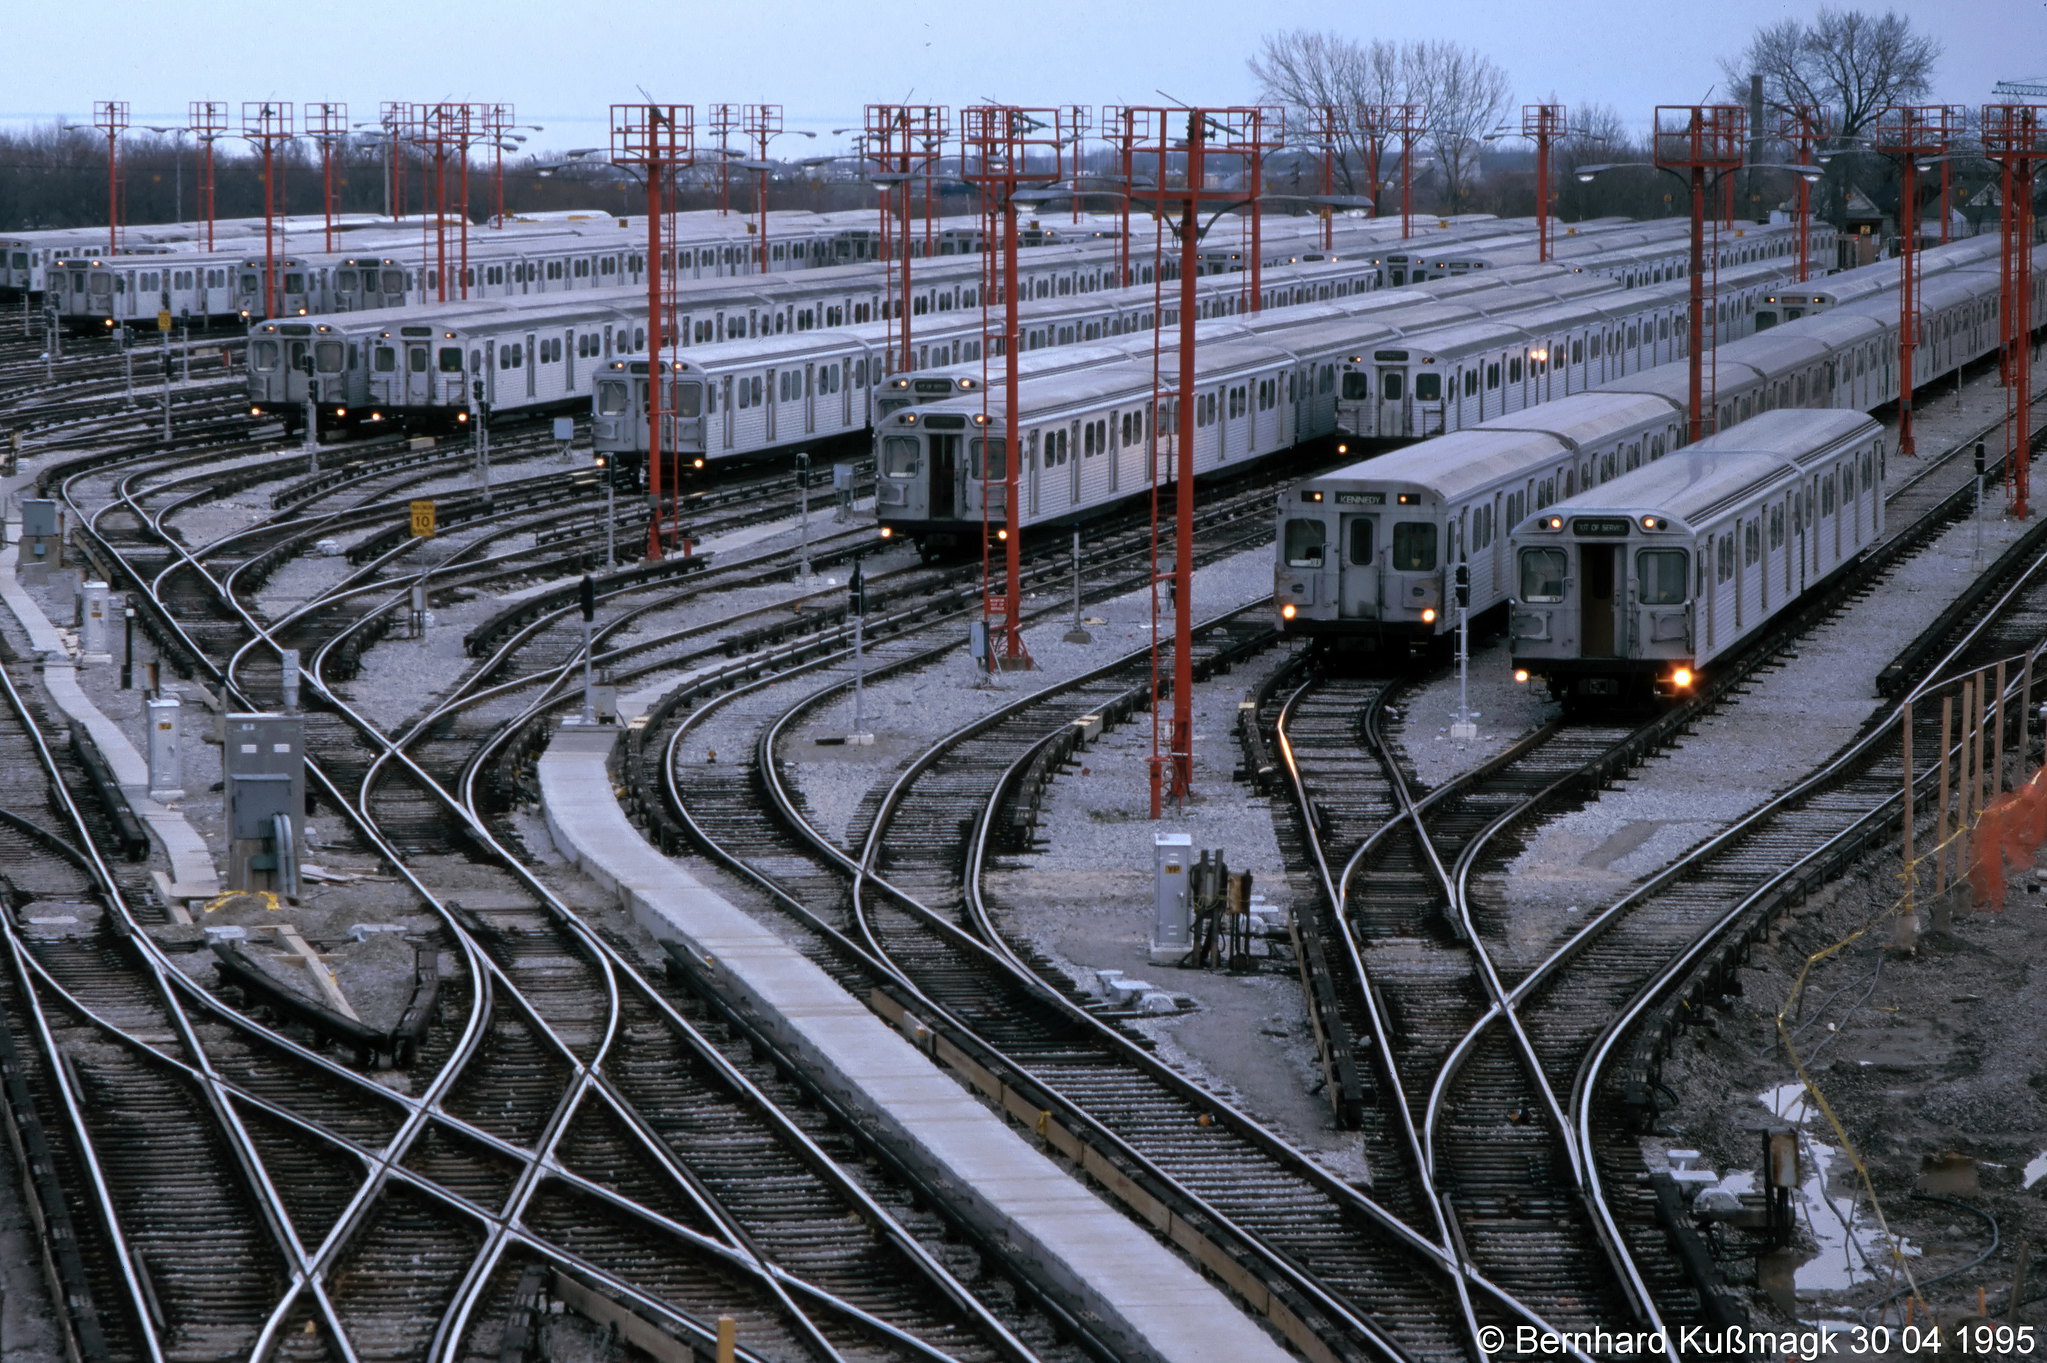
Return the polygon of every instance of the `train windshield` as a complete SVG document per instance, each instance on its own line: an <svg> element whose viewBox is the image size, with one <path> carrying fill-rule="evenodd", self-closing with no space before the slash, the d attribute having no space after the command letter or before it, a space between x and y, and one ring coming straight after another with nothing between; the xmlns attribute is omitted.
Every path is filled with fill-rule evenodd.
<svg viewBox="0 0 2047 1363"><path fill-rule="evenodd" d="M252 345L254 369L266 371L277 368L279 352L278 343L273 340L258 340Z"/></svg>
<svg viewBox="0 0 2047 1363"><path fill-rule="evenodd" d="M1520 557L1520 579L1519 598L1524 602L1559 602L1563 600L1566 568L1566 556L1563 550L1554 548L1528 548L1522 550Z"/></svg>
<svg viewBox="0 0 2047 1363"><path fill-rule="evenodd" d="M1687 553L1679 549L1642 550L1637 556L1637 570L1639 601L1646 605L1669 605L1682 604L1686 598Z"/></svg>
<svg viewBox="0 0 2047 1363"><path fill-rule="evenodd" d="M603 380L597 384L597 414L603 416L616 416L625 415L627 408L626 384L620 380Z"/></svg>
<svg viewBox="0 0 2047 1363"><path fill-rule="evenodd" d="M918 442L915 438L895 436L883 440L882 469L885 475L892 479L907 480L914 478L918 471Z"/></svg>
<svg viewBox="0 0 2047 1363"><path fill-rule="evenodd" d="M1414 384L1414 396L1418 401L1431 402L1441 400L1441 374L1427 371L1416 376Z"/></svg>
<svg viewBox="0 0 2047 1363"><path fill-rule="evenodd" d="M686 382L676 385L674 389L674 399L675 415L681 418L693 418L702 414L702 387L700 383Z"/></svg>
<svg viewBox="0 0 2047 1363"><path fill-rule="evenodd" d="M1368 400L1371 396L1371 378L1368 372L1348 371L1343 375L1341 397L1346 400Z"/></svg>
<svg viewBox="0 0 2047 1363"><path fill-rule="evenodd" d="M1431 522L1401 522L1394 525L1392 540L1393 567L1397 571L1413 572L1430 571L1436 567L1437 555L1437 528Z"/></svg>
<svg viewBox="0 0 2047 1363"><path fill-rule="evenodd" d="M322 374L335 374L343 371L344 345L339 341L319 341L314 346L315 369Z"/></svg>
<svg viewBox="0 0 2047 1363"><path fill-rule="evenodd" d="M1291 519L1286 523L1284 549L1287 566L1320 568L1325 560L1326 529L1322 521L1306 519Z"/></svg>
<svg viewBox="0 0 2047 1363"><path fill-rule="evenodd" d="M1004 442L976 439L970 442L970 476L977 481L984 477L983 468L984 458L987 464L986 478L992 480L1006 480L1006 450Z"/></svg>

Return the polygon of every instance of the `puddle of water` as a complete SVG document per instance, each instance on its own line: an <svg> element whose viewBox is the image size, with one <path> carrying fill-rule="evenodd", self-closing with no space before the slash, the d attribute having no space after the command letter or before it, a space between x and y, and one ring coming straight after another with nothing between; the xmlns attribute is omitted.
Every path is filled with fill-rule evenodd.
<svg viewBox="0 0 2047 1363"><path fill-rule="evenodd" d="M1803 1178L1798 1197L1799 1213L1819 1249L1794 1271L1794 1287L1799 1293L1835 1291L1890 1278L1890 1254L1885 1236L1862 1199L1860 1181L1844 1152L1804 1131L1801 1152ZM1801 1083L1779 1085L1758 1095L1758 1102L1795 1127L1816 1112ZM1902 1254L1916 1258L1921 1251L1908 1240L1899 1241ZM2043 1173L2047 1173L2047 1153L2042 1156Z"/></svg>
<svg viewBox="0 0 2047 1363"><path fill-rule="evenodd" d="M2047 1150L2043 1152L2027 1163L2023 1172L2023 1187L2030 1189L2036 1183L2047 1177Z"/></svg>

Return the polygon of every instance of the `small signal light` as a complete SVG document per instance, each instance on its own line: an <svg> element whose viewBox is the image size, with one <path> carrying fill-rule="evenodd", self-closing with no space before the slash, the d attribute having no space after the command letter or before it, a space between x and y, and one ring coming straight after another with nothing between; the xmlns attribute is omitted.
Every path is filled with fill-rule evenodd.
<svg viewBox="0 0 2047 1363"><path fill-rule="evenodd" d="M1339 443L1337 446L1337 453L1342 454L1348 454L1348 446L1344 443Z"/></svg>
<svg viewBox="0 0 2047 1363"><path fill-rule="evenodd" d="M1641 520L1642 527L1646 530L1655 530L1663 523L1656 517L1652 515L1650 516L1644 516Z"/></svg>
<svg viewBox="0 0 2047 1363"><path fill-rule="evenodd" d="M997 531L997 536L998 541L1006 542L1009 537L1008 529L1004 528Z"/></svg>
<svg viewBox="0 0 2047 1363"><path fill-rule="evenodd" d="M705 461L701 456L694 459L692 466L697 469L702 469L705 465Z"/></svg>

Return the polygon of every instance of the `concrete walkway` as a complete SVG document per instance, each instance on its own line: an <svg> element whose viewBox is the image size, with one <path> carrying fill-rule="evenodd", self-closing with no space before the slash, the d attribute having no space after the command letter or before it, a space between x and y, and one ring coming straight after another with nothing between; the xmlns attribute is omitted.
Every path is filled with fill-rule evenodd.
<svg viewBox="0 0 2047 1363"><path fill-rule="evenodd" d="M556 732L538 770L549 832L561 852L622 902L651 934L690 952L725 999L804 1068L869 1131L933 1185L951 1190L957 1209L997 1243L1006 1243L1068 1307L1088 1320L1119 1357L1151 1363L1279 1363L1291 1357L1218 1289L1141 1228L1075 1180L786 941L646 842L617 801L607 763L621 730L569 727Z"/></svg>
<svg viewBox="0 0 2047 1363"><path fill-rule="evenodd" d="M18 526L11 526L8 545L0 551L0 602L28 633L46 694L71 723L82 726L102 754L135 814L145 823L169 863L168 892L178 900L212 898L220 893L219 875L209 847L180 811L150 798L147 763L128 734L93 702L80 684L71 642L54 626L18 578Z"/></svg>

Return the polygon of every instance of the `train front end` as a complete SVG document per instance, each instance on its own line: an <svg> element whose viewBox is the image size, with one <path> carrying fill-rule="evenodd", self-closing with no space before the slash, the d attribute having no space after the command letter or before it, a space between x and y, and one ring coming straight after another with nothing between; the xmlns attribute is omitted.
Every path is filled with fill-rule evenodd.
<svg viewBox="0 0 2047 1363"><path fill-rule="evenodd" d="M985 539L1006 539L1005 450L1000 416L979 411L979 400L901 409L879 419L876 428L876 513L882 539L912 541L928 559L976 551Z"/></svg>
<svg viewBox="0 0 2047 1363"><path fill-rule="evenodd" d="M1329 640L1368 649L1403 650L1442 639L1451 627L1446 588L1448 536L1441 499L1423 487L1366 480L1345 469L1308 481L1282 493L1277 519L1274 604L1283 634Z"/></svg>
<svg viewBox="0 0 2047 1363"><path fill-rule="evenodd" d="M1509 537L1515 575L1509 620L1512 662L1518 680L1540 679L1568 706L1687 695L1697 683L1692 604L1693 532L1687 525L1664 514L1638 508L1552 509L1525 520Z"/></svg>

